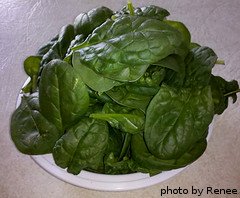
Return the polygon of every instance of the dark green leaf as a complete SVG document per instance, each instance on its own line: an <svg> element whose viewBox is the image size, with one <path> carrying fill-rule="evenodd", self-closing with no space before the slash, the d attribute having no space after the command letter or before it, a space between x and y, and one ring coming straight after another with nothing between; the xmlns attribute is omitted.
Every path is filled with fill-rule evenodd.
<svg viewBox="0 0 240 198"><path fill-rule="evenodd" d="M149 6L138 8L135 9L135 14L139 16L144 17L155 19L162 21L163 20L168 16L171 14L165 9L154 5L151 5Z"/></svg>
<svg viewBox="0 0 240 198"><path fill-rule="evenodd" d="M200 140L207 129L213 118L214 112L213 113L214 108L212 99L211 90L209 86L199 89L194 88L190 89L184 88L180 89L172 88L163 84L158 93L154 97L147 108L144 136L149 151L155 156L161 159L175 159L182 155L191 148L194 144Z"/></svg>
<svg viewBox="0 0 240 198"><path fill-rule="evenodd" d="M82 13L77 16L74 22L75 35L82 34L86 36L90 34L95 28L99 26L109 18L112 16L113 12L109 8L105 7L101 7L93 9L86 13Z"/></svg>
<svg viewBox="0 0 240 198"><path fill-rule="evenodd" d="M66 25L61 28L59 35L56 40L47 53L45 53L42 59L41 65L43 66L50 62L51 60L58 59L64 59L66 55L71 42L74 38L74 27L71 25Z"/></svg>
<svg viewBox="0 0 240 198"><path fill-rule="evenodd" d="M83 118L79 123L68 130L57 142L53 150L53 156L56 164L63 168L67 168L67 171L74 174L79 174L81 170L86 169L91 169L97 171L102 171L104 168L103 159L108 142L108 130L107 123L105 122L88 118Z"/></svg>
<svg viewBox="0 0 240 198"><path fill-rule="evenodd" d="M181 34L184 41L184 46L185 44L187 48L188 47L190 46L191 39L191 35L188 29L187 28L182 22L169 20L164 20L164 22L177 29Z"/></svg>
<svg viewBox="0 0 240 198"><path fill-rule="evenodd" d="M212 69L216 62L217 58L217 56L213 50L207 47L196 47L191 50L187 58L186 59L187 68L186 69L186 78L185 85L186 87L190 87L205 86L209 84L211 76Z"/></svg>
<svg viewBox="0 0 240 198"><path fill-rule="evenodd" d="M147 95L136 93L130 91L124 86L117 86L119 87L115 87L105 93L112 99L112 100L121 105L132 108L136 108L142 110L144 113L152 97L152 95ZM155 88L153 91L155 92ZM146 90L149 91L149 90L150 89ZM133 90L133 87L132 88Z"/></svg>
<svg viewBox="0 0 240 198"><path fill-rule="evenodd" d="M103 108L103 113L99 113L91 114L90 117L96 119L104 120L108 122L111 126L120 130L124 132L131 133L137 133L143 130L144 126L145 117L142 111L136 110L129 109L129 110L123 108L117 105L115 105L110 103L106 103ZM128 110L125 114L124 110Z"/></svg>
<svg viewBox="0 0 240 198"><path fill-rule="evenodd" d="M181 155L175 157L175 158L167 160L165 159L158 158L149 152L149 151L144 141L143 136L140 132L140 134L136 134L132 136L131 148L132 150L132 158L138 165L140 167L143 169L142 171L154 174L158 173L162 171L170 170L183 167L191 163L200 157L205 150L207 145L206 139L202 139L191 146L186 152Z"/></svg>
<svg viewBox="0 0 240 198"><path fill-rule="evenodd" d="M38 56L44 56L52 47L57 41L58 39L58 35L57 35L52 39L51 40L51 41L46 44L39 49L37 53Z"/></svg>
<svg viewBox="0 0 240 198"><path fill-rule="evenodd" d="M75 52L73 54L73 66L78 67L83 64L103 76L115 80L125 82L130 82L138 80L144 73L150 64L158 61L174 53L182 56L186 56L187 49L181 47L183 40L180 32L174 28L161 21L153 19L146 20L144 17L140 17L128 16L115 21L108 21L93 31L93 32L83 44L74 48Z"/></svg>
<svg viewBox="0 0 240 198"><path fill-rule="evenodd" d="M212 94L214 105L214 110L215 114L222 114L224 111L228 106L229 97L231 97L233 101L233 103L235 103L237 99L237 97L236 93L239 92L240 92L238 82L235 80L229 81L229 82L225 80L221 77L212 75L211 78L210 84L211 86Z"/></svg>
<svg viewBox="0 0 240 198"><path fill-rule="evenodd" d="M166 68L173 70L176 72L180 72L181 70L180 66L181 68L182 66L182 62L181 58L176 55L172 54L174 55L170 55L163 59L162 59L159 61L153 64L154 65L156 65Z"/></svg>
<svg viewBox="0 0 240 198"><path fill-rule="evenodd" d="M59 130L63 130L75 123L78 122L81 117L87 110L89 103L89 98L87 90L79 75L75 69L70 65L63 61L59 60L53 60L43 69L42 76L40 81L39 90L39 99L41 112L50 122L54 123Z"/></svg>
<svg viewBox="0 0 240 198"><path fill-rule="evenodd" d="M118 158L115 157L113 153L111 153L104 158L105 170L105 174L118 175L123 174L127 174L132 173L132 171L129 166L130 161L129 158L125 157L123 160L119 161Z"/></svg>
<svg viewBox="0 0 240 198"><path fill-rule="evenodd" d="M79 65L79 66L75 68L78 68L80 70L79 73L84 83L90 87L92 89L98 92L105 92L111 89L115 86L121 85L122 83L102 76L98 74L91 69L83 65Z"/></svg>
<svg viewBox="0 0 240 198"><path fill-rule="evenodd" d="M50 122L42 115L39 109L38 95L31 95L29 96L23 96L20 106L16 109L11 118L11 127L10 129L11 133L11 137L17 148L20 152L31 155L51 153L54 145L57 140L61 137L62 133Z"/></svg>

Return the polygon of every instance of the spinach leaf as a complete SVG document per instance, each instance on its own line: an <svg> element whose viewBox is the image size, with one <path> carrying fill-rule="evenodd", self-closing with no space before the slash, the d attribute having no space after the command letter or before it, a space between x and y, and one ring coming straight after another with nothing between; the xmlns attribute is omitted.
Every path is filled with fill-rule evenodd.
<svg viewBox="0 0 240 198"><path fill-rule="evenodd" d="M87 88L89 95L92 99L96 99L99 103L105 104L106 103L113 103L113 101L107 94L103 92L103 93L95 91L88 87Z"/></svg>
<svg viewBox="0 0 240 198"><path fill-rule="evenodd" d="M167 58L162 59L159 61L153 64L153 65L157 65L162 67L170 69L176 72L180 72L181 70L182 65L181 62L182 62L181 57L179 57L176 55L173 54L166 57Z"/></svg>
<svg viewBox="0 0 240 198"><path fill-rule="evenodd" d="M149 151L155 156L161 159L176 159L191 148L191 146L200 140L211 122L214 114L213 109L214 108L212 98L211 90L209 86L200 89L192 88L185 88L177 89L166 85L162 85L159 91L151 101L147 109L144 134L144 138Z"/></svg>
<svg viewBox="0 0 240 198"><path fill-rule="evenodd" d="M37 94L33 94L29 96L23 96L20 106L16 109L11 118L11 124L10 129L11 133L11 137L16 146L19 151L26 154L33 155L51 153L54 145L57 140L61 137L62 133L50 122L42 115L39 109L39 103Z"/></svg>
<svg viewBox="0 0 240 198"><path fill-rule="evenodd" d="M51 47L47 53L45 53L42 59L41 65L43 66L50 62L51 60L58 59L64 59L65 56L72 40L74 39L74 27L71 25L67 25L62 27L56 41Z"/></svg>
<svg viewBox="0 0 240 198"><path fill-rule="evenodd" d="M74 29L73 25L67 25L62 27L60 32L59 35L57 43L58 43L58 51L57 49L59 56L60 54L60 56L62 60L65 56L72 40L74 39Z"/></svg>
<svg viewBox="0 0 240 198"><path fill-rule="evenodd" d="M41 57L39 56L29 56L29 57L25 59L24 64L24 68L25 72L31 79L29 83L21 90L25 93L32 93L37 91L37 80L39 72L40 67Z"/></svg>
<svg viewBox="0 0 240 198"><path fill-rule="evenodd" d="M138 167L139 165L138 170L140 167L142 172L147 172L151 174L158 174L159 172L174 169L183 167L193 162L200 157L205 150L207 145L206 139L202 139L197 142L190 147L186 152L172 159L162 159L155 156L151 153L149 151L144 141L143 135L144 134L140 133L132 136L131 147L131 149L132 159L137 163Z"/></svg>
<svg viewBox="0 0 240 198"><path fill-rule="evenodd" d="M237 97L236 93L240 91L238 83L236 80L229 81L229 82L222 78L223 77L211 75L211 79L210 82L212 94L214 105L214 110L215 114L222 114L224 111L228 106L229 97L231 97L233 101L233 103L235 103L237 99Z"/></svg>
<svg viewBox="0 0 240 198"><path fill-rule="evenodd" d="M136 8L135 10L135 14L142 17L148 17L146 18L156 19L162 21L168 16L171 14L165 9L154 5L149 5L151 6L140 7L142 8Z"/></svg>
<svg viewBox="0 0 240 198"><path fill-rule="evenodd" d="M168 16L171 14L165 9L154 5L153 5L141 7L133 8L133 6L131 2L126 6L125 6L119 11L115 12L113 17L111 18L115 19L123 17L130 15L141 16L141 17L145 17L147 21L148 18L155 19L162 21Z"/></svg>
<svg viewBox="0 0 240 198"><path fill-rule="evenodd" d="M74 174L79 174L80 171L84 169L89 169L97 171L103 171L104 168L103 159L108 143L108 130L107 123L103 121L91 119L92 118L83 118L80 122L69 129L56 143L53 150L53 156L56 164L63 168L67 168L67 171Z"/></svg>
<svg viewBox="0 0 240 198"><path fill-rule="evenodd" d="M43 56L50 50L53 45L57 42L59 35L57 35L53 38L46 44L39 49L37 53L37 56Z"/></svg>
<svg viewBox="0 0 240 198"><path fill-rule="evenodd" d="M165 68L166 68L166 72L165 77L163 81L166 84L173 87L181 87L184 85L186 76L186 65L182 58L176 55L171 55L163 59L157 63L156 64Z"/></svg>
<svg viewBox="0 0 240 198"><path fill-rule="evenodd" d="M217 55L215 53L211 48L206 47L202 46L204 47L197 47L192 49L189 54L185 61L186 63L186 74L185 87L194 87L203 86L201 87L208 85L210 81L212 69L213 68L215 64L217 59Z"/></svg>
<svg viewBox="0 0 240 198"><path fill-rule="evenodd" d="M121 153L124 141L124 137L125 133L123 133L119 130L115 128L114 128L109 125L108 127L109 131L109 134L108 145L105 153L107 154L105 155L109 155L111 153L118 158L119 158L119 157Z"/></svg>
<svg viewBox="0 0 240 198"><path fill-rule="evenodd" d="M126 86L117 86L119 87L115 87L105 93L111 98L111 99L120 105L121 105L132 108L136 108L142 110L144 113L152 97L152 95L147 95L136 93L133 92L128 90ZM131 87L131 90L138 90L139 86L134 89L134 87ZM152 90L155 92L156 90L157 89ZM149 92L149 89L146 91Z"/></svg>
<svg viewBox="0 0 240 198"><path fill-rule="evenodd" d="M185 56L187 52L187 49L181 47L183 40L180 32L163 22L158 20L152 19L147 20L143 17L128 16L114 21L109 20L94 30L92 34L88 37L84 43L74 48L73 59L73 66L78 67L82 64L90 68L102 76L115 80L123 82L130 82L138 80L143 74L149 66L149 64L156 62L164 58L173 53L178 54L181 56Z"/></svg>
<svg viewBox="0 0 240 198"><path fill-rule="evenodd" d="M190 45L190 50L196 48L196 47L200 47L202 46L197 43L193 42L191 42Z"/></svg>
<svg viewBox="0 0 240 198"><path fill-rule="evenodd" d="M131 160L127 157L125 157L120 161L115 157L113 153L108 154L110 155L105 156L104 160L105 170L104 168L105 174L117 175L115 174L127 174L132 173L132 169L130 167Z"/></svg>
<svg viewBox="0 0 240 198"><path fill-rule="evenodd" d="M130 147L131 140L132 136L133 135L129 133L125 133L124 136L124 140L120 155L119 156L118 160L120 161L121 160L128 154Z"/></svg>
<svg viewBox="0 0 240 198"><path fill-rule="evenodd" d="M65 62L60 60L53 60L43 69L42 76L40 81L39 90L39 100L41 112L49 121L56 125L56 126L60 131L64 130L79 121L81 117L87 110L89 103L89 96L87 90L78 73L72 66Z"/></svg>
<svg viewBox="0 0 240 198"><path fill-rule="evenodd" d="M164 20L164 22L173 27L177 29L181 34L184 41L184 43L183 44L187 46L185 47L189 47L191 42L191 35L188 29L187 28L182 22L169 20Z"/></svg>
<svg viewBox="0 0 240 198"><path fill-rule="evenodd" d="M164 69L160 67L151 65L144 74L138 81L130 83L126 83L120 86L115 87L105 93L110 97L117 103L124 106L132 108L136 108L142 110L144 113L153 96L157 93L160 87L160 83L161 83L165 76L165 69Z"/></svg>
<svg viewBox="0 0 240 198"><path fill-rule="evenodd" d="M84 83L92 89L98 92L105 92L111 89L115 86L121 85L122 83L105 77L100 75L99 74L95 72L91 69L87 67L82 64L78 64L78 67L75 67L80 70L79 73ZM76 59L79 54L78 54L75 57Z"/></svg>
<svg viewBox="0 0 240 198"><path fill-rule="evenodd" d="M144 113L136 109L131 109L123 108L123 110L120 106L109 103L106 103L103 108L103 113L95 113L90 115L91 118L103 120L108 121L108 122L111 126L120 130L124 132L131 133L137 133L143 130L145 118Z"/></svg>
<svg viewBox="0 0 240 198"><path fill-rule="evenodd" d="M63 60L67 62L72 65L72 55L73 53L72 48L77 45L78 45L84 41L85 39L84 35L82 34L78 35L76 35L74 39L75 40L72 40L67 51L65 58Z"/></svg>
<svg viewBox="0 0 240 198"><path fill-rule="evenodd" d="M101 7L93 9L86 13L80 13L76 18L74 22L74 25L75 35L82 34L86 36L90 34L95 28L99 26L109 18L112 16L113 12L113 11L106 7Z"/></svg>

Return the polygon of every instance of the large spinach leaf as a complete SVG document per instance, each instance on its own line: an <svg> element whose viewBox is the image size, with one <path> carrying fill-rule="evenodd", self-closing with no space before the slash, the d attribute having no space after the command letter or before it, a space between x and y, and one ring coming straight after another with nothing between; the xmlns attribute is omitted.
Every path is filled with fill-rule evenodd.
<svg viewBox="0 0 240 198"><path fill-rule="evenodd" d="M204 151L205 151L207 144L206 139L201 139L190 147L186 152L172 159L162 159L155 156L151 153L149 151L144 141L143 136L141 133L132 136L131 146L131 150L132 158L144 171L145 168L144 172L148 172L154 174L164 171L178 168L183 167L191 163L201 156Z"/></svg>
<svg viewBox="0 0 240 198"><path fill-rule="evenodd" d="M105 77L124 82L135 81L141 77L151 63L153 63L173 53L185 56L187 52L187 49L181 47L183 40L180 32L174 28L159 20L151 19L146 20L146 18L142 17L129 16L113 21L109 20L93 31L93 32L82 45L77 46L72 50L76 50L73 54L73 66L78 67L82 64L90 68L101 75Z"/></svg>
<svg viewBox="0 0 240 198"><path fill-rule="evenodd" d="M187 88L177 89L163 84L158 93L154 97L150 103L147 110L144 134L146 144L150 152L155 156L161 159L176 159L191 148L193 145L200 140L207 129L213 118L214 113L213 110L213 104L211 90L209 86L200 89L189 89Z"/></svg>
<svg viewBox="0 0 240 198"><path fill-rule="evenodd" d="M39 101L40 105L41 113L61 131L74 124L79 121L81 117L87 110L89 102L89 96L87 90L78 73L72 66L65 62L60 60L53 60L43 69L42 76L40 81L39 90Z"/></svg>
<svg viewBox="0 0 240 198"><path fill-rule="evenodd" d="M20 106L16 109L11 118L11 125L10 129L11 133L11 137L17 148L20 152L31 155L51 153L54 145L57 140L61 137L62 133L50 122L40 113L39 106L38 95L34 94L29 96L23 96Z"/></svg>
<svg viewBox="0 0 240 198"><path fill-rule="evenodd" d="M56 164L63 168L67 168L67 171L74 174L78 174L81 170L86 169L90 169L96 171L103 171L104 167L103 160L104 155L108 145L108 127L106 122L89 118L83 118L79 123L72 127L59 139L54 147L53 152L53 156Z"/></svg>

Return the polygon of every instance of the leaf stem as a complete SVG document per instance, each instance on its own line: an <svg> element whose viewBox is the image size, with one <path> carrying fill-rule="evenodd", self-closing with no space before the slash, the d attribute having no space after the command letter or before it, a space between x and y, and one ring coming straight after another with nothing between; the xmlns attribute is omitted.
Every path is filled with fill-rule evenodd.
<svg viewBox="0 0 240 198"><path fill-rule="evenodd" d="M31 79L32 81L32 87L31 91L32 93L36 91L37 89L37 80L38 76L37 75L33 75Z"/></svg>
<svg viewBox="0 0 240 198"><path fill-rule="evenodd" d="M240 92L240 89L237 89L237 90L224 94L224 97L226 97L236 93Z"/></svg>
<svg viewBox="0 0 240 198"><path fill-rule="evenodd" d="M122 148L118 161L121 161L126 154L127 154L131 140L132 136L130 133L126 133L125 136L124 142Z"/></svg>
<svg viewBox="0 0 240 198"><path fill-rule="evenodd" d="M127 5L128 11L129 9L130 15L134 16L132 15L134 15L134 10L133 5L131 0L128 0Z"/></svg>
<svg viewBox="0 0 240 198"><path fill-rule="evenodd" d="M215 64L221 65L225 65L225 61L221 59L218 59Z"/></svg>

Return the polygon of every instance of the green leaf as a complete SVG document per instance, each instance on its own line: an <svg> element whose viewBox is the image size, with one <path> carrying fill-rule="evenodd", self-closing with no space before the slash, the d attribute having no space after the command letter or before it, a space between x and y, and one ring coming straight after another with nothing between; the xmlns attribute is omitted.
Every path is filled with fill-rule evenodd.
<svg viewBox="0 0 240 198"><path fill-rule="evenodd" d="M37 79L39 72L41 60L42 59L41 56L30 56L26 58L24 62L24 69L26 73L31 79L29 83L22 89L24 93L31 93L36 92L37 88Z"/></svg>
<svg viewBox="0 0 240 198"><path fill-rule="evenodd" d="M194 88L187 88L177 89L163 84L159 91L151 101L147 109L144 134L144 138L149 151L155 156L161 159L176 159L191 148L194 144L200 140L207 129L213 118L214 112L213 113L214 108L212 98L211 90L209 86L200 89Z"/></svg>
<svg viewBox="0 0 240 198"><path fill-rule="evenodd" d="M73 66L78 67L83 64L102 76L115 80L123 82L130 82L138 80L144 73L151 63L154 63L166 57L171 54L178 54L181 56L185 56L187 52L187 49L181 47L183 40L180 32L163 22L158 20L152 19L147 19L143 17L128 16L114 21L109 20L94 30L92 34L88 37L84 43L74 48L73 59Z"/></svg>
<svg viewBox="0 0 240 198"><path fill-rule="evenodd" d="M180 72L181 70L182 65L181 61L182 62L181 58L176 55L172 54L174 55L170 55L163 59L153 64L154 65L160 66L166 68L170 69L176 72Z"/></svg>
<svg viewBox="0 0 240 198"><path fill-rule="evenodd" d="M144 125L145 117L143 113L142 112L138 110L122 109L122 107L110 103L106 103L103 108L103 113L95 113L90 115L91 118L103 120L108 121L108 122L111 126L120 130L124 132L131 133L137 133L143 130L144 129ZM123 110L127 110L126 112Z"/></svg>
<svg viewBox="0 0 240 198"><path fill-rule="evenodd" d="M173 27L177 29L182 35L182 37L184 41L184 46L185 44L188 48L190 45L191 39L191 35L188 29L187 28L182 22L169 20L164 20L164 22Z"/></svg>
<svg viewBox="0 0 240 198"><path fill-rule="evenodd" d="M40 66L41 58L40 56L30 56L26 58L24 62L24 69L27 75L31 77L35 75L38 75L39 70Z"/></svg>
<svg viewBox="0 0 240 198"><path fill-rule="evenodd" d="M109 124L108 126L109 130L109 134L108 145L106 151L106 155L110 154L111 153L118 158L119 158L120 155L122 150L123 142L124 144L125 133L123 133L119 130L110 126Z"/></svg>
<svg viewBox="0 0 240 198"><path fill-rule="evenodd" d="M137 164L141 169L146 170L143 172L146 172L154 174L164 171L180 168L185 166L193 162L200 157L205 150L207 145L206 139L202 139L197 142L192 146L184 153L172 159L162 159L155 156L151 153L149 151L144 141L143 136L141 133L132 136L131 146L132 150L132 158Z"/></svg>
<svg viewBox="0 0 240 198"><path fill-rule="evenodd" d="M144 74L138 81L130 83L126 83L120 86L115 87L105 93L110 97L117 103L124 106L132 108L136 108L142 110L144 113L153 96L157 93L160 87L160 83L161 83L165 76L165 69L160 67L151 65Z"/></svg>
<svg viewBox="0 0 240 198"><path fill-rule="evenodd" d="M210 82L212 94L214 105L214 110L215 114L222 114L224 111L228 106L229 97L231 97L234 104L236 102L237 98L236 92L240 92L238 82L235 80L229 81L229 82L219 76L215 76L213 75L211 76L211 80Z"/></svg>
<svg viewBox="0 0 240 198"><path fill-rule="evenodd" d="M133 172L130 168L129 163L132 162L128 159L130 158L125 157L123 160L119 161L117 157L115 157L113 153L108 154L110 155L105 156L104 160L105 168L105 174L116 175L124 174L128 174Z"/></svg>
<svg viewBox="0 0 240 198"><path fill-rule="evenodd" d="M84 83L90 87L92 89L98 92L105 92L111 89L115 86L118 86L122 84L121 82L115 81L111 79L107 78L104 77L96 73L91 69L83 65L79 65L79 67L75 67L79 69L79 73Z"/></svg>
<svg viewBox="0 0 240 198"><path fill-rule="evenodd" d="M152 19L156 19L162 21L168 16L171 14L165 9L154 5L150 5L148 6L140 7L140 8L138 7L134 9L134 13L131 14L132 15L143 17L147 18L146 19L146 20L151 18ZM117 18L121 18L130 15L130 10L129 10L128 6L124 6L121 10L116 12L112 18L116 20Z"/></svg>
<svg viewBox="0 0 240 198"><path fill-rule="evenodd" d="M191 50L188 56L185 61L187 65L186 72L186 77L185 86L188 87L206 86L209 84L211 76L212 69L214 66L216 62L217 58L217 56L213 50L207 47L196 47Z"/></svg>
<svg viewBox="0 0 240 198"><path fill-rule="evenodd" d="M124 86L117 86L119 87L115 87L105 93L112 99L112 100L121 105L132 108L136 108L142 110L144 113L152 97L152 95L147 95L136 93L130 91ZM132 88L133 90L133 87ZM149 89L148 90L149 92Z"/></svg>
<svg viewBox="0 0 240 198"><path fill-rule="evenodd" d="M154 5L149 5L151 6L140 7L142 8L136 8L135 13L137 15L143 17L151 18L152 19L156 19L162 21L168 16L171 14L165 9Z"/></svg>
<svg viewBox="0 0 240 198"><path fill-rule="evenodd" d="M60 130L64 130L79 121L82 115L87 111L89 103L89 96L87 90L78 73L72 66L65 62L60 60L53 60L43 69L42 76L40 81L39 90L39 98L41 113Z"/></svg>
<svg viewBox="0 0 240 198"><path fill-rule="evenodd" d="M50 50L53 45L57 42L58 38L59 35L56 35L55 37L51 39L48 43L44 45L38 50L37 55L39 56L43 56Z"/></svg>
<svg viewBox="0 0 240 198"><path fill-rule="evenodd" d="M95 28L99 26L109 18L112 16L113 12L113 11L106 7L101 7L93 9L86 13L80 13L76 18L74 22L74 25L75 35L82 34L86 36L90 34Z"/></svg>
<svg viewBox="0 0 240 198"><path fill-rule="evenodd" d="M45 53L42 59L41 66L44 66L52 60L57 59L64 59L66 55L71 42L74 38L74 27L71 25L66 25L62 27L56 41L53 42L53 44L51 44L51 48Z"/></svg>
<svg viewBox="0 0 240 198"><path fill-rule="evenodd" d="M58 46L58 53L62 60L66 55L66 54L71 42L74 38L74 29L73 25L66 25L62 27L60 31L58 41L57 40Z"/></svg>
<svg viewBox="0 0 240 198"><path fill-rule="evenodd" d="M103 171L104 167L103 166L103 159L108 143L108 128L106 122L101 121L88 118L84 118L77 124L69 129L57 142L53 150L53 156L56 164L63 168L67 168L67 171L74 174L79 174L81 170L87 169L91 169L97 171Z"/></svg>
<svg viewBox="0 0 240 198"><path fill-rule="evenodd" d="M62 133L61 131L57 130L57 128L42 115L39 109L39 105L38 96L36 94L28 96L23 96L20 106L16 109L11 118L11 126L10 124L11 137L15 145L19 151L25 154L32 155L51 153L54 145L57 140L61 137Z"/></svg>

